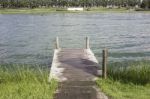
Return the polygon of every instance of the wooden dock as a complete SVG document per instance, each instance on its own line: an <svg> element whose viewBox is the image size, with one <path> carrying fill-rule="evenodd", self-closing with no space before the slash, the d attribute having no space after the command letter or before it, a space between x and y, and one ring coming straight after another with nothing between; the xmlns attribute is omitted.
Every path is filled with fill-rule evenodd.
<svg viewBox="0 0 150 99"><path fill-rule="evenodd" d="M56 42L56 49L54 50L54 54L52 64L50 73L49 80L54 79L55 79L59 82L59 86L55 94L54 99L107 99L107 96L104 95L104 93L100 92L98 88L97 89L95 81L98 77L102 76L102 70L101 70L97 60L93 53L89 47L89 38L86 38L86 47L83 49L61 49L59 46L59 41L57 37Z"/></svg>

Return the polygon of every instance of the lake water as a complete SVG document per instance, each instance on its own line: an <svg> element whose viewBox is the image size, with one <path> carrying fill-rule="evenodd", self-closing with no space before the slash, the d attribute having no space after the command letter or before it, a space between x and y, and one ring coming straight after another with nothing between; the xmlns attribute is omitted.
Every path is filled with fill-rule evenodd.
<svg viewBox="0 0 150 99"><path fill-rule="evenodd" d="M0 15L0 63L12 63L35 64L50 64L52 59L54 46L54 41L56 36L60 37L60 43L61 47L66 48L83 48L85 45L85 37L88 36L90 37L90 42L91 48L94 52L99 60L101 60L101 52L104 47L108 48L110 53L109 54L109 61L118 61L131 60L150 59L150 14L138 13L50 13L52 14L40 15L26 15L22 14L10 15Z"/></svg>

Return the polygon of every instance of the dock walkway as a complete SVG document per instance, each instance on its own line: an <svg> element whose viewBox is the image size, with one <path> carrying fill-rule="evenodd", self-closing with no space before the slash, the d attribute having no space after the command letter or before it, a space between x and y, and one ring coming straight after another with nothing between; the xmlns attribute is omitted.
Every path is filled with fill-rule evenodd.
<svg viewBox="0 0 150 99"><path fill-rule="evenodd" d="M101 76L101 71L99 67L100 67L96 58L93 53L89 48L85 49L58 49L60 48L56 49L55 48L54 55L51 69L50 76L50 80L54 78L55 79L59 82L59 85L54 97L54 99L107 99L107 96L98 89L96 85L95 80L99 77L97 76Z"/></svg>

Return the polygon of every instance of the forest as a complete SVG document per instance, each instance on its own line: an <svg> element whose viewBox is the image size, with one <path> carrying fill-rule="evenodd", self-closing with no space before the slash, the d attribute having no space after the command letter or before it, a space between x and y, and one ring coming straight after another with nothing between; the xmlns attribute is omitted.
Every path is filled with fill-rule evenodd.
<svg viewBox="0 0 150 99"><path fill-rule="evenodd" d="M122 7L133 7L137 6L145 9L149 9L150 7L150 0L0 0L0 8L32 8L49 7L101 7L99 6L105 7L110 6L114 7L114 6L119 8Z"/></svg>

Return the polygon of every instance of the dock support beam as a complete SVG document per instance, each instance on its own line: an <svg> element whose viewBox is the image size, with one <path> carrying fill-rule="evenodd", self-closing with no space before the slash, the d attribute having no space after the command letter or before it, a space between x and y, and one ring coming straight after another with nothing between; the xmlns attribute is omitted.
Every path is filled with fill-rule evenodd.
<svg viewBox="0 0 150 99"><path fill-rule="evenodd" d="M55 48L58 49L59 49L59 39L60 38L56 37Z"/></svg>
<svg viewBox="0 0 150 99"><path fill-rule="evenodd" d="M91 48L89 46L89 37L86 37L86 49L87 49Z"/></svg>
<svg viewBox="0 0 150 99"><path fill-rule="evenodd" d="M102 62L102 76L105 80L107 77L107 61L108 53L108 49L104 48L106 49L103 49L102 54L103 55Z"/></svg>

